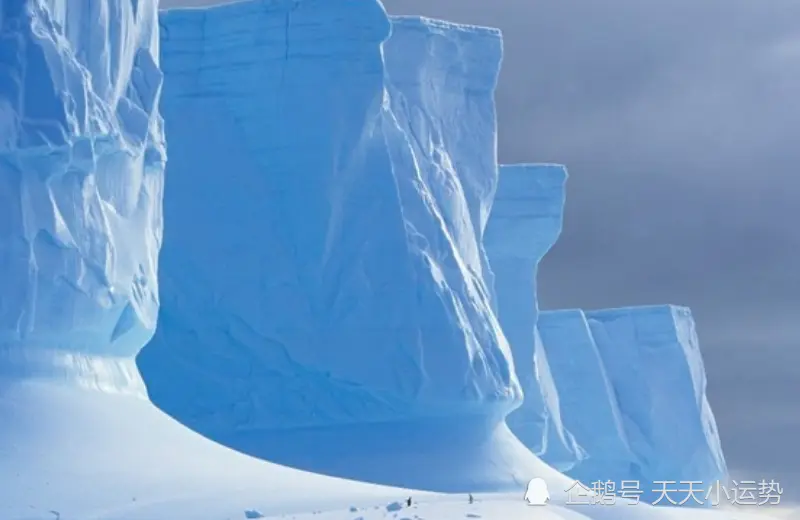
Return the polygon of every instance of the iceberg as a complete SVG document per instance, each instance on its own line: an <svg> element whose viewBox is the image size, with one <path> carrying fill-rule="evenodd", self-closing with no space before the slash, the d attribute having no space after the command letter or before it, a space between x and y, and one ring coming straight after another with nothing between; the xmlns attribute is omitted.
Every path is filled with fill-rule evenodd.
<svg viewBox="0 0 800 520"><path fill-rule="evenodd" d="M159 67L159 33L156 0L1 0L0 5L0 127L0 399L0 518L7 520L58 518L112 520L222 518L240 517L247 507L275 516L308 510L309 490L314 490L314 507L343 509L352 504L362 507L395 499L410 492L310 474L256 460L221 447L173 421L149 402L133 357L154 332L159 305L156 269L161 241L165 146L162 120L158 108L162 77Z"/></svg>
<svg viewBox="0 0 800 520"><path fill-rule="evenodd" d="M63 1L2 1L2 66L0 73L0 289L0 374L55 375L81 379L94 369L81 360L90 355L131 359L155 330L158 307L157 257L161 241L161 210L165 148L162 124L156 107L163 77L157 65L158 49L155 3L106 0L67 3ZM127 370L121 365L116 370L123 385ZM86 21L100 25L103 30L87 30Z"/></svg>
<svg viewBox="0 0 800 520"><path fill-rule="evenodd" d="M544 311L539 315L537 329L540 336L542 349L549 354L551 376L560 399L564 427L570 432L585 452L585 457L568 471L572 476L584 482L613 482L632 481L643 482L643 476L624 427L624 417L617 402L617 397L586 316L582 309Z"/></svg>
<svg viewBox="0 0 800 520"><path fill-rule="evenodd" d="M643 481L649 482L664 481L699 481L706 490L717 481L727 481L728 474L714 417L706 395L706 377L694 321L690 310L685 307L665 305L592 311L585 314L617 400L632 451L636 454Z"/></svg>
<svg viewBox="0 0 800 520"><path fill-rule="evenodd" d="M705 372L692 316L688 308L671 306L639 307L584 312L576 309L539 312L536 294L537 265L561 232L566 171L561 165L502 165L497 193L484 240L495 278L496 310L512 349L516 369L525 395L525 402L507 418L512 431L544 460L581 482L638 482L644 491L655 490L658 482L695 482L696 488L708 492L717 481L727 480L727 470L713 416L706 395Z"/></svg>
<svg viewBox="0 0 800 520"><path fill-rule="evenodd" d="M704 391L705 380L689 310L673 307L537 315L535 265L559 235L565 174L562 167L503 167L498 186L493 93L502 54L501 36L496 30L411 17L389 18L376 0L333 2L260 0L159 14L153 0L0 0L0 155L0 519L93 518L104 520L273 517L322 511L326 519L369 507L396 511L411 494L433 516L475 516L454 507L453 497L344 479L446 491L510 490L492 497L490 519L517 516L526 482L541 476L551 489L547 518L674 518L638 508L580 509L564 503L572 479L544 463L510 432L531 413L525 443L572 474L592 469L588 462L631 461L644 476L705 477L724 473L724 461ZM510 284L514 264L525 268L528 286ZM596 405L593 432L582 418L589 401ZM570 366L569 346L580 344L582 365ZM514 297L529 314L513 317ZM165 127L169 135L170 161L166 163ZM633 366L647 378L630 377Z"/></svg>
<svg viewBox="0 0 800 520"><path fill-rule="evenodd" d="M660 482L695 482L695 488L708 491L719 481L727 481L728 474L713 414L706 396L706 378L693 319L689 308L665 305L592 311L568 310L540 313L538 325L558 393L561 397L563 422L589 456L569 474L585 481L639 481L644 489L657 490Z"/></svg>
<svg viewBox="0 0 800 520"><path fill-rule="evenodd" d="M499 186L496 193L484 241L494 275L495 289L494 307L513 352L514 362L525 397L523 405L511 413L507 420L511 429L524 443L545 461L563 471L569 470L583 458L583 451L562 423L560 398L552 379L546 352L543 348L536 325L539 313L536 289L536 280L539 263L547 252L556 242L561 232L567 175L566 167L552 164L501 165Z"/></svg>
<svg viewBox="0 0 800 520"><path fill-rule="evenodd" d="M415 18L392 19L374 0L347 3L250 1L207 8L162 12L163 115L169 132L170 158L166 176L165 239L160 259L161 310L156 334L137 359L153 402L178 421L222 444L260 458L316 472L379 483L436 490L459 491L515 487L539 472L563 483L566 478L547 467L512 436L502 420L522 399L507 341L493 312L481 239L496 183L494 88L502 54L501 34L495 30Z"/></svg>

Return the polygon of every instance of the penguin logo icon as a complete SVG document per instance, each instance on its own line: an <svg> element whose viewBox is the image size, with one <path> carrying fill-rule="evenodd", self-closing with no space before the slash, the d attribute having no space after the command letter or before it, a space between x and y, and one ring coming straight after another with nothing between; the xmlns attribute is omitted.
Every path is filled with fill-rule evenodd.
<svg viewBox="0 0 800 520"><path fill-rule="evenodd" d="M545 480L537 477L530 480L528 484L524 498L527 504L531 506L544 506L550 501L550 495Z"/></svg>

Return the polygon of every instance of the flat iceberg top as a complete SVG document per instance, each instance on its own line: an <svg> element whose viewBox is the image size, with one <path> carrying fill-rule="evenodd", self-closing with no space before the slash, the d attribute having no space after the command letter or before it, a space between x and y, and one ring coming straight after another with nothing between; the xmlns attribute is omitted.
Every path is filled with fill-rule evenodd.
<svg viewBox="0 0 800 520"><path fill-rule="evenodd" d="M202 22L210 22L209 29L220 28L220 24L226 24L238 20L241 29L259 30L258 39L250 39L250 47L260 47L259 43L272 40L272 36L278 37L283 44L287 43L289 37L294 40L299 36L305 36L312 40L313 33L304 32L301 27L308 24L308 20L285 18L281 19L283 31L269 31L271 18L277 14L287 15L302 11L316 15L316 29L327 34L338 34L336 22L344 24L354 29L359 26L370 31L378 29L384 39L389 36L390 26L383 6L374 0L350 0L343 4L322 0L240 0L232 2L225 2L221 0L219 4L195 7L184 7L162 10L159 14L162 32L162 41L169 42L174 38L181 38L180 29L172 26ZM339 40L357 39L362 35L357 31L350 33L350 38L339 38ZM223 32L220 36L229 36L234 39L243 33ZM317 44L316 53L324 53L329 49ZM294 26L298 21L302 22L298 28ZM210 41L213 32L207 35ZM289 29L299 29L288 33ZM251 36L255 34L244 32ZM377 23L380 19L384 23Z"/></svg>
<svg viewBox="0 0 800 520"><path fill-rule="evenodd" d="M495 39L502 41L502 33L500 29L489 27L458 23L421 16L403 15L397 15L390 18L394 27L414 28L415 27L426 33L446 32L450 35L461 33L465 36L471 38L479 36Z"/></svg>
<svg viewBox="0 0 800 520"><path fill-rule="evenodd" d="M670 342L695 344L698 340L692 339L694 332L694 322L691 310L687 307L668 304L636 307L625 307L585 311L588 319L607 326L613 326L620 330L626 330L637 338L636 344L641 346L653 342L657 344L664 342ZM686 330L687 326L691 330L687 337Z"/></svg>
<svg viewBox="0 0 800 520"><path fill-rule="evenodd" d="M605 309L585 310L586 314L591 316L596 319L603 320L626 316L640 318L646 316L660 316L666 318L678 316L691 318L692 313L689 307L685 306L670 304L652 304L654 305L632 306L618 307Z"/></svg>

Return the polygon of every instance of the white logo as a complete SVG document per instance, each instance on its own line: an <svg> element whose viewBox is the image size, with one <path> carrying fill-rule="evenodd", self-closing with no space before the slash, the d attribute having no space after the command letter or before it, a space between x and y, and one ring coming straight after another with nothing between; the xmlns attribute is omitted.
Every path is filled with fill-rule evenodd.
<svg viewBox="0 0 800 520"><path fill-rule="evenodd" d="M537 477L530 480L528 484L524 498L528 505L535 506L545 506L550 499L550 495L545 480Z"/></svg>

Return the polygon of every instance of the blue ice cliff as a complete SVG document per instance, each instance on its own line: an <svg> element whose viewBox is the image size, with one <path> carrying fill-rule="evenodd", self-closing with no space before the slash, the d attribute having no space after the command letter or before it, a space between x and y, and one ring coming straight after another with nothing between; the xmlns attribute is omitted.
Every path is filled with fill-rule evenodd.
<svg viewBox="0 0 800 520"><path fill-rule="evenodd" d="M562 228L567 172L563 166L550 164L503 165L485 238L485 244L495 276L495 308L502 327L512 347L517 373L525 395L524 403L507 417L507 421L513 432L541 458L564 472L576 465L583 456L582 451L561 421L560 400L536 326L539 311L536 293L536 280L539 262L558 239Z"/></svg>
<svg viewBox="0 0 800 520"><path fill-rule="evenodd" d="M165 244L160 263L162 305L157 334L138 359L154 403L184 424L228 446L263 458L311 470L379 482L447 490L501 487L524 479L528 464L507 438L502 419L520 404L519 376L526 396L524 405L507 418L512 429L537 455L557 468L577 474L602 459L580 444L565 419L581 406L582 380L556 379L548 364L562 368L570 345L545 345L537 331L536 272L538 263L560 234L566 171L557 165L505 167L498 189L494 92L502 51L500 34L495 30L406 17L389 19L377 3L366 0L342 6L320 2L281 3L257 1L163 13L164 116L171 136L167 184ZM447 466L449 477L417 470L424 459L428 467ZM627 448L627 435L610 427L609 434Z"/></svg>
<svg viewBox="0 0 800 520"><path fill-rule="evenodd" d="M138 359L152 400L173 417L214 440L250 454L300 468L376 482L449 490L516 486L543 465L507 431L502 419L522 400L508 344L492 310L481 237L497 182L494 91L503 48L499 31L416 18L390 19L375 0L360 0L347 3L251 1L209 8L167 11L162 14L162 62L165 78L162 108L170 144L165 207L165 238L159 270L162 304L157 333Z"/></svg>
<svg viewBox="0 0 800 520"><path fill-rule="evenodd" d="M484 241L495 277L496 305L500 321L511 345L526 401L507 418L512 431L548 463L585 482L611 481L619 485L624 481L639 481L645 491L653 489L656 481L702 481L698 488L708 490L712 483L728 476L714 420L705 392L705 371L690 310L671 306L633 308L587 312L570 310L539 312L535 289L538 263L561 234L566 171L558 165L510 165L501 167L499 185Z"/></svg>
<svg viewBox="0 0 800 520"><path fill-rule="evenodd" d="M73 386L140 392L133 355L152 337L138 360L154 403L189 427L238 451L303 469L370 481L444 490L516 489L533 475L566 482L511 434L504 419L539 456L573 475L707 480L725 470L704 388L704 377L691 318L682 309L664 308L537 316L535 266L559 235L565 171L557 166L518 168L521 185L498 179L493 95L502 53L499 31L416 18L389 18L376 0L347 2L257 0L207 9L163 13L159 41L154 0L3 0L0 15L0 154L0 470L16 475L0 489L0 517L12 498L27 512L29 492L59 501L85 500L49 482L73 469L78 452L87 494L109 512L121 503L96 475L111 475L128 502L133 489L222 484L217 474L230 467L261 494L290 473L265 474L255 467L163 419L143 399L110 400L104 392L78 393ZM164 188L165 150L159 96L171 147ZM28 382L42 379L78 382L57 390ZM159 467L164 453L185 465ZM238 489L243 481L228 478L226 492Z"/></svg>
<svg viewBox="0 0 800 520"><path fill-rule="evenodd" d="M163 76L157 65L159 44L155 1L105 0L79 1L56 0L44 1L4 0L0 6L0 201L0 377L27 375L76 379L95 385L101 372L117 374L103 383L124 385L137 379L132 358L155 331L158 308L157 260L162 234L162 193L165 147L162 123L157 108ZM89 21L102 30L91 30L83 25Z"/></svg>
<svg viewBox="0 0 800 520"><path fill-rule="evenodd" d="M652 306L581 312L573 310L545 312L539 316L539 330L550 359L556 387L560 395L575 395L576 380L583 381L579 389L589 394L564 405L564 423L591 456L574 474L585 480L611 479L616 482L635 480L642 482L671 481L677 482L702 481L701 489L708 489L711 483L728 477L713 414L706 397L706 379L693 318L688 308L673 306Z"/></svg>
<svg viewBox="0 0 800 520"><path fill-rule="evenodd" d="M156 0L0 0L0 127L2 131L0 170L0 506L0 520L62 519L152 519L241 518L245 509L256 509L270 516L308 509L311 489L315 507L337 509L396 501L399 490L304 473L235 453L199 435L166 416L148 401L134 361L134 355L153 334L159 307L156 268L162 233L164 142L158 107L162 76L158 66L158 17Z"/></svg>

